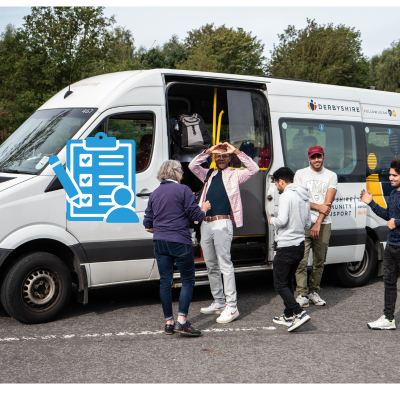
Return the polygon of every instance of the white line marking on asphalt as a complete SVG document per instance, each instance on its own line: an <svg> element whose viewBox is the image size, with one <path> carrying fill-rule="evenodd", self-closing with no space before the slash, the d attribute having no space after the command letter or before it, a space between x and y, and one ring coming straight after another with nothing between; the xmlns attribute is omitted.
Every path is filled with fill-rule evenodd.
<svg viewBox="0 0 400 400"><path fill-rule="evenodd" d="M118 337L123 336L136 336L157 335L165 332L162 330L158 330L156 331L128 332L108 333L99 333L78 335L74 334L58 335L51 335L32 337L27 337L25 336L21 338L13 337L4 338L0 338L0 342L24 341L31 340L50 340L54 339L91 338L107 337L116 336ZM277 329L274 327L255 327L253 328L219 328L205 329L201 332L213 333L226 332L233 332L256 331L263 330L272 331Z"/></svg>

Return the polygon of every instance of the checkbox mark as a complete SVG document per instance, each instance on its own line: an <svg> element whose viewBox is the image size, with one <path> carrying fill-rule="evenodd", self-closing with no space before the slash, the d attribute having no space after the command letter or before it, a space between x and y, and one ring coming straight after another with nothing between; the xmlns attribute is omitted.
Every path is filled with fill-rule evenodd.
<svg viewBox="0 0 400 400"><path fill-rule="evenodd" d="M92 175L90 174L80 174L79 177L79 186L84 187L92 187Z"/></svg>
<svg viewBox="0 0 400 400"><path fill-rule="evenodd" d="M80 203L81 207L92 207L92 195L90 194L85 194L79 199L81 200Z"/></svg>
<svg viewBox="0 0 400 400"><path fill-rule="evenodd" d="M93 162L92 161L92 154L80 154L79 157L79 166L82 167L92 167Z"/></svg>

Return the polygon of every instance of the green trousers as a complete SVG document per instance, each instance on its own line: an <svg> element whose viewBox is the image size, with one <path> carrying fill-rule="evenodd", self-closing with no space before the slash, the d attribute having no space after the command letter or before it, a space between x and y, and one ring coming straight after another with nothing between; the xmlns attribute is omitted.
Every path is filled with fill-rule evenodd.
<svg viewBox="0 0 400 400"><path fill-rule="evenodd" d="M321 224L321 226L318 238L312 239L310 235L311 228L305 230L305 247L304 256L297 269L296 274L297 292L303 296L306 296L310 293L318 292L320 289L320 284L326 259L330 236L331 234L331 224ZM310 248L313 248L313 260L312 271L309 280L309 287L307 283L307 267Z"/></svg>

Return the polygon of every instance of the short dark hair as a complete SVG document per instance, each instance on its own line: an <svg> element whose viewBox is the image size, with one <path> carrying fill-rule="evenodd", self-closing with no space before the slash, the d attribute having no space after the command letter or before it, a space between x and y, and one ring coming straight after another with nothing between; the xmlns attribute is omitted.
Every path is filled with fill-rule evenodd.
<svg viewBox="0 0 400 400"><path fill-rule="evenodd" d="M273 182L277 181L280 179L281 179L287 183L293 183L294 175L294 173L290 168L286 167L281 167L274 172L272 178Z"/></svg>
<svg viewBox="0 0 400 400"><path fill-rule="evenodd" d="M390 168L394 169L398 175L399 173L400 175L400 159L393 159L391 163Z"/></svg>

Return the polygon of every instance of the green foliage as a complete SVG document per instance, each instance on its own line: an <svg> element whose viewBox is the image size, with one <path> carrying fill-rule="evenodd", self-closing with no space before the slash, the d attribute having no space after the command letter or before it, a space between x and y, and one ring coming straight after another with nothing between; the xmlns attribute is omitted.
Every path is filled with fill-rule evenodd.
<svg viewBox="0 0 400 400"><path fill-rule="evenodd" d="M307 19L307 27L301 30L296 30L294 26L288 26L284 33L278 35L280 42L271 52L271 58L268 63L268 72L273 76L309 80L316 83L321 83L357 87L367 87L370 83L368 59L361 52L361 32L343 25L335 26L331 23L326 25L319 25L313 20Z"/></svg>
<svg viewBox="0 0 400 400"><path fill-rule="evenodd" d="M264 46L256 36L252 37L250 33L245 32L241 27L236 30L232 28L226 28L224 24L216 29L213 24L208 24L198 29L190 31L185 41L186 48L190 53L188 58L175 64L178 69L215 72L237 74L256 74L263 75L265 71L265 57L263 56Z"/></svg>
<svg viewBox="0 0 400 400"><path fill-rule="evenodd" d="M72 83L89 76L120 70L131 60L134 48L131 33L121 28L111 29L115 22L114 17L106 18L103 14L104 7L32 7L31 14L25 17L23 27L16 30L9 25L1 38L0 51L0 131L4 137L17 128L39 107L51 97L69 84L71 66L72 64Z"/></svg>
<svg viewBox="0 0 400 400"><path fill-rule="evenodd" d="M163 46L157 46L147 51L141 48L140 61L142 64L143 62L142 69L147 69L162 68L175 69L175 64L186 59L188 56L188 52L186 49L184 44L180 42L177 35L173 35L170 40L166 42Z"/></svg>
<svg viewBox="0 0 400 400"><path fill-rule="evenodd" d="M374 84L380 90L395 92L400 93L400 41L394 41L389 49L385 49L380 56L374 56L371 60L371 78Z"/></svg>

